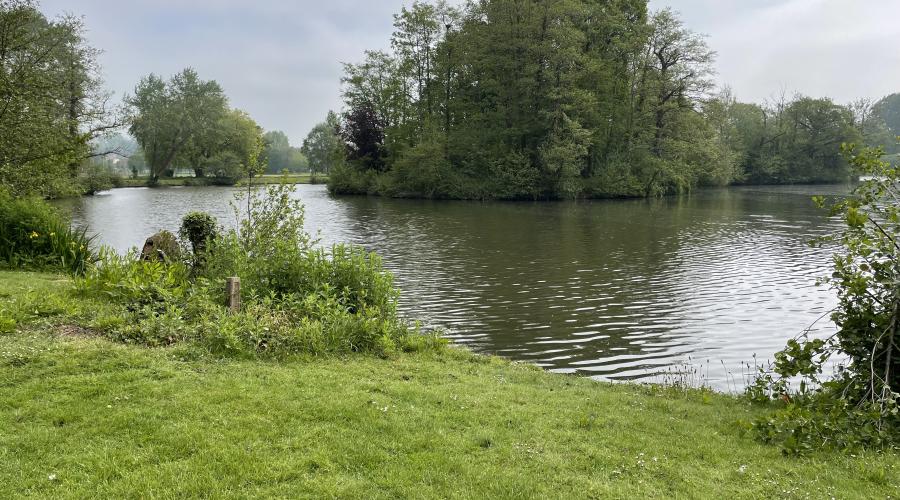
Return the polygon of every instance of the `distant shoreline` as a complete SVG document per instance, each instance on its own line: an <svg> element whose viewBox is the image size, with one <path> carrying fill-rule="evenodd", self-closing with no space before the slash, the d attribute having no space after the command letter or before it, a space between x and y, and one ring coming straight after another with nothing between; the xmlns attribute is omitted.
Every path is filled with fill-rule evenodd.
<svg viewBox="0 0 900 500"><path fill-rule="evenodd" d="M253 184L264 185L277 184L283 182L291 184L325 184L329 177L322 175L318 175L314 178L308 173L292 174L285 175L275 174L258 176L253 178ZM226 187L247 186L247 179L241 179L235 184L231 185L218 183L215 178L178 177L160 179L156 187L202 186L221 186ZM148 177L122 179L117 188L129 188L148 187Z"/></svg>

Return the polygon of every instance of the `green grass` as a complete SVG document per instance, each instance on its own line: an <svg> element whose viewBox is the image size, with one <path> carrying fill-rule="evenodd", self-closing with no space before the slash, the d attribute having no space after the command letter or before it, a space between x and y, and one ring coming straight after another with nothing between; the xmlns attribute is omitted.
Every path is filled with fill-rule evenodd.
<svg viewBox="0 0 900 500"><path fill-rule="evenodd" d="M0 338L0 498L27 495L46 497L213 497L482 498L877 498L900 497L900 457L893 453L820 453L793 459L742 434L737 423L767 410L738 399L702 391L686 391L645 386L605 384L451 349L442 353L405 354L387 360L363 355L278 363L213 359L190 344L160 350L119 345L61 325L72 320L41 314L39 318ZM65 290L68 281L55 275L0 271L0 302L30 294L49 295Z"/></svg>
<svg viewBox="0 0 900 500"><path fill-rule="evenodd" d="M253 180L254 185L261 185L276 184L284 181L290 184L308 184L312 183L311 175L307 173L299 173L286 175L274 174L268 174L256 177ZM207 181L191 177L178 177L176 178L164 178L159 180L159 186L170 186L211 185L211 181ZM121 187L146 187L149 179L145 177L140 178L123 178ZM316 184L323 184L327 181L328 177L320 174L316 176ZM243 179L237 182L237 186L246 185L246 179Z"/></svg>

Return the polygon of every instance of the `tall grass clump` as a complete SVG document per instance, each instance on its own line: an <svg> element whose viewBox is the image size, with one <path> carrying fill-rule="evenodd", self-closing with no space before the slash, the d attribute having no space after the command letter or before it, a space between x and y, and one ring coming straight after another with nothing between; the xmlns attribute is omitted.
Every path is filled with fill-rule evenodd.
<svg viewBox="0 0 900 500"><path fill-rule="evenodd" d="M13 268L58 269L78 275L83 274L95 257L92 251L92 238L87 235L86 230L74 228L49 204L39 198L15 198L0 190L0 259L6 265Z"/></svg>
<svg viewBox="0 0 900 500"><path fill-rule="evenodd" d="M76 282L76 289L83 295L107 300L119 306L91 325L113 339L152 346L188 341L201 345L211 353L222 356L283 358L298 355L369 353L385 356L398 351L440 348L444 343L437 335L425 334L400 316L397 309L398 294L391 275L383 267L379 257L354 246L337 245L328 250L320 248L315 240L303 229L304 213L301 203L290 196L294 187L276 184L249 196L246 213L235 210L239 217L238 229L227 231L210 228L206 216L194 213L187 217L181 234L191 241L183 245L194 250L183 262L141 261L135 252L122 256L103 249L98 263ZM235 314L225 308L225 278L234 276L241 277L243 308ZM192 231L201 221L202 231Z"/></svg>

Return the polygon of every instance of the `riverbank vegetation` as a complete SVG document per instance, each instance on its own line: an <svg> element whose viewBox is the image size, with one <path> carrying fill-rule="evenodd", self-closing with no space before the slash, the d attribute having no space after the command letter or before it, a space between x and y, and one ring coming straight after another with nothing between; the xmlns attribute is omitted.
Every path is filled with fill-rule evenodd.
<svg viewBox="0 0 900 500"><path fill-rule="evenodd" d="M764 440L781 444L787 451L797 453L825 447L846 448L864 447L900 449L900 297L897 285L900 274L900 207L897 188L900 175L898 168L883 160L884 151L880 149L858 149L850 145L846 152L857 171L868 178L850 196L835 203L831 208L831 215L841 217L847 226L844 230L819 242L839 245L840 251L834 256L834 273L825 281L837 291L839 301L830 318L838 327L836 334L824 339L803 335L790 341L786 349L776 355L774 365L762 371L747 393L754 399L781 399L788 402L787 407L754 423L756 430ZM841 367L836 374L826 370L834 361ZM824 207L824 198L816 200Z"/></svg>
<svg viewBox="0 0 900 500"><path fill-rule="evenodd" d="M667 498L727 493L736 498L783 497L891 497L899 494L900 461L895 454L862 451L852 454L818 451L803 457L790 457L743 434L736 421L750 421L771 410L736 398L698 390L600 383L584 378L546 373L535 367L467 353L451 348L378 357L362 354L303 357L275 362L213 355L189 341L154 349L108 341L103 325L90 319L103 299L88 299L74 292L71 279L59 275L0 271L0 290L6 310L12 302L30 303L23 321L0 336L0 417L8 424L0 434L0 495L162 495L466 497L484 495L504 497L578 496Z"/></svg>
<svg viewBox="0 0 900 500"><path fill-rule="evenodd" d="M245 112L229 108L224 90L213 80L203 80L189 67L166 81L155 75L145 77L121 106L112 104L112 95L104 89L97 57L100 51L87 43L83 21L72 14L49 20L32 0L13 0L0 5L0 62L6 74L0 81L0 184L14 193L50 198L93 193L125 184L125 176L135 178L147 170L148 185L158 185L162 179L173 178L176 167L191 169L199 183L234 184L243 178L267 172L273 174L286 170L297 172L309 170L309 164L300 148L292 147L282 131L263 131ZM126 127L140 146L117 133ZM311 173L320 174L326 171L318 166Z"/></svg>
<svg viewBox="0 0 900 500"><path fill-rule="evenodd" d="M162 177L173 177L176 160L192 169L196 178L210 177L224 184L232 185L243 176L261 174L260 161L264 147L263 130L245 112L229 108L224 92L217 82L201 80L196 71L187 68L167 81L151 73L136 86L134 95L128 98L127 103L132 111L129 131L141 146L150 174L150 184L156 183Z"/></svg>
<svg viewBox="0 0 900 500"><path fill-rule="evenodd" d="M14 198L0 189L0 264L11 268L30 269L48 269L68 272L74 274L82 274L94 260L92 244L93 237L87 235L86 230L73 228L65 218L46 202L36 197L22 198Z"/></svg>
<svg viewBox="0 0 900 500"><path fill-rule="evenodd" d="M827 98L782 97L764 104L741 103L730 91L713 87L714 55L702 36L687 28L672 10L649 12L645 1L593 2L579 0L551 2L492 0L452 7L443 2L416 2L396 15L390 51L370 51L363 62L345 65L344 104L340 133L345 146L345 163L333 170L329 185L334 193L376 193L390 196L477 199L545 199L591 197L649 196L684 192L701 185L845 182L851 178L850 168L838 151L840 144L865 140L892 145L891 134L900 134L893 117L900 107L895 95L875 104L863 101L844 107Z"/></svg>
<svg viewBox="0 0 900 500"><path fill-rule="evenodd" d="M110 102L110 95L104 90L97 59L98 51L86 43L84 25L78 17L66 16L51 20L42 15L31 0L17 0L0 3L0 67L4 68L0 83L0 185L12 193L45 197L80 194L91 189L90 183L100 178L86 170L86 160L92 155L90 142L123 124L123 115Z"/></svg>
<svg viewBox="0 0 900 500"><path fill-rule="evenodd" d="M439 348L444 344L436 334L419 333L417 325L407 323L397 312L397 294L390 274L383 271L379 258L356 247L336 245L327 250L319 247L303 229L303 207L289 197L292 187L278 184L251 196L246 213L238 229L222 231L208 215L195 213L186 216L181 232L185 239L180 249L171 245L161 254L123 255L101 248L97 262L74 280L76 294L92 303L88 327L99 329L112 339L141 345L161 346L190 342L219 355L285 358L293 356L364 352L386 355L397 351ZM222 302L227 277L241 277L243 302L240 312L229 311ZM33 306L26 305L8 310L8 321L16 321Z"/></svg>
<svg viewBox="0 0 900 500"><path fill-rule="evenodd" d="M233 185L244 186L251 182L254 186L280 184L284 183L291 184L322 184L327 182L328 176L316 175L308 173L300 173L294 174L289 173L277 175L267 174L254 176L252 180L245 178L239 180ZM173 178L161 178L153 184L157 186L207 186L220 184L213 180L205 178L187 177L175 177ZM150 183L150 177L138 177L136 178L124 178L116 180L115 187L147 187Z"/></svg>

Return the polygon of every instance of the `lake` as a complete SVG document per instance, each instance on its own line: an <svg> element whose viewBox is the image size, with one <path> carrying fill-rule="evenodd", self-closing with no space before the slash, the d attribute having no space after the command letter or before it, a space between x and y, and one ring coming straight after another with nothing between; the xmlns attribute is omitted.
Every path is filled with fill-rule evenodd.
<svg viewBox="0 0 900 500"><path fill-rule="evenodd" d="M323 186L298 185L296 194L305 203L308 230L320 233L321 243L350 242L381 254L402 291L401 308L407 316L444 329L448 337L475 350L530 362L554 371L580 374L607 380L630 380L703 382L722 390L740 388L747 363L768 360L787 340L810 326L837 303L833 291L815 284L817 278L829 274L831 249L813 248L806 243L838 226L809 200L815 194L837 195L848 192L847 186L746 187L700 190L688 196L651 200L491 203L329 196ZM211 212L225 225L235 224L230 204L239 189L210 187L120 189L62 203L77 224L86 225L104 243L122 251L141 245L146 237L161 229L177 230L182 216L193 209ZM835 331L827 317L812 328L816 336Z"/></svg>

